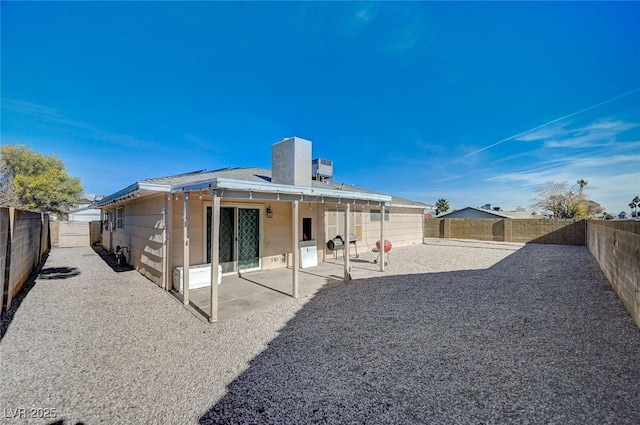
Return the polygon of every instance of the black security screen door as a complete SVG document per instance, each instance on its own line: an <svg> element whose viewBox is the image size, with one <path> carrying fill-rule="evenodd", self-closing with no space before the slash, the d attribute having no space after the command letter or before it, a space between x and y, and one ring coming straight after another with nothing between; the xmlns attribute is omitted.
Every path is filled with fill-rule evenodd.
<svg viewBox="0 0 640 425"><path fill-rule="evenodd" d="M255 208L221 207L220 212L219 247L219 260L223 273L259 268L260 264L260 210ZM211 263L211 244L212 206L207 206L206 227L207 237L206 252L207 263Z"/></svg>
<svg viewBox="0 0 640 425"><path fill-rule="evenodd" d="M259 209L251 209L239 208L238 211L239 224L238 229L238 270L253 269L259 267L259 235L260 213Z"/></svg>

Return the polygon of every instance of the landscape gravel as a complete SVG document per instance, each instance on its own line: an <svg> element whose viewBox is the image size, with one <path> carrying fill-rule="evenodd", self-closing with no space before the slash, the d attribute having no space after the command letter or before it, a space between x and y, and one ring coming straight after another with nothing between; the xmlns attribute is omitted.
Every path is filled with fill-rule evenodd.
<svg viewBox="0 0 640 425"><path fill-rule="evenodd" d="M300 300L293 300L214 325L199 320L168 294L135 271L114 272L91 248L53 249L37 279L3 316L1 349L0 400L4 423L109 424L258 424L350 423L355 424L489 423L637 424L640 417L640 332L585 247L430 239L424 244L392 249L387 270L378 277L357 279ZM54 408L55 418L14 417L23 408L28 415ZM376 255L364 252L359 260L371 261ZM370 263L353 263L355 274Z"/></svg>

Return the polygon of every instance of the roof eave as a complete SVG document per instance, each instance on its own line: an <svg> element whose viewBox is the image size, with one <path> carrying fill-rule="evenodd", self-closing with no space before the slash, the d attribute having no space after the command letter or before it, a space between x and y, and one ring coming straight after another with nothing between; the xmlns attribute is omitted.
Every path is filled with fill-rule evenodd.
<svg viewBox="0 0 640 425"><path fill-rule="evenodd" d="M215 178L189 184L174 186L170 191L174 193L213 189L237 191L279 195L298 195L304 197L316 197L320 201L323 197L341 200L353 199L352 200L372 201L386 204L391 202L392 197L385 195L338 190L316 188L312 187L287 185L271 183L259 183L247 181L224 178Z"/></svg>
<svg viewBox="0 0 640 425"><path fill-rule="evenodd" d="M137 182L117 192L102 199L96 203L96 208L103 208L105 207L123 203L134 197L138 197L142 193L146 193L147 196L151 194L166 192L169 192L171 188L166 185L151 184L143 182Z"/></svg>

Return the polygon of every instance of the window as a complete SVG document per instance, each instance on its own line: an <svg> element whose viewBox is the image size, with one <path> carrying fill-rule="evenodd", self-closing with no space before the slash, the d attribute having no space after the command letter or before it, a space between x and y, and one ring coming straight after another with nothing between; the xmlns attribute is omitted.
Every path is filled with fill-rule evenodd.
<svg viewBox="0 0 640 425"><path fill-rule="evenodd" d="M370 220L371 222L375 222L380 221L380 211L379 209L375 210L373 208L370 212ZM389 209L385 209L385 221L389 221Z"/></svg>
<svg viewBox="0 0 640 425"><path fill-rule="evenodd" d="M345 234L355 234L357 240L362 240L363 236L363 211L357 210L350 210L350 228L348 232L345 232L345 210L340 209L326 210L326 234L327 240L339 235L345 238ZM379 209L378 211L378 217L379 215Z"/></svg>
<svg viewBox="0 0 640 425"><path fill-rule="evenodd" d="M116 211L116 228L119 229L123 229L124 221L124 209L123 207L119 207Z"/></svg>
<svg viewBox="0 0 640 425"><path fill-rule="evenodd" d="M311 240L313 239L312 234L312 218L306 218L306 217L302 219L303 221L303 236L302 240L306 241L307 240Z"/></svg>

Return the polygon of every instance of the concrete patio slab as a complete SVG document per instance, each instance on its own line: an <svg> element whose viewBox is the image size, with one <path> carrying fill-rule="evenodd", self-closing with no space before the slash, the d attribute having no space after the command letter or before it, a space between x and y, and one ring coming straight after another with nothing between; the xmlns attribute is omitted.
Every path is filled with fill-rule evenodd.
<svg viewBox="0 0 640 425"><path fill-rule="evenodd" d="M292 297L292 272L291 268L285 268L244 273L240 275L232 275L224 276L219 287L219 300L218 321L224 321L241 316L250 312L291 301ZM299 270L299 294L301 298L312 296L322 290L344 283L344 262L342 258L321 262L317 266ZM360 258L352 258L351 274L353 279L369 277L379 275L379 265L372 262L376 258L372 253ZM210 286L190 290L190 303L207 316L210 308ZM175 294L180 300L182 294Z"/></svg>

